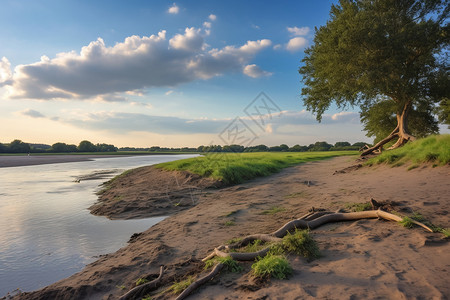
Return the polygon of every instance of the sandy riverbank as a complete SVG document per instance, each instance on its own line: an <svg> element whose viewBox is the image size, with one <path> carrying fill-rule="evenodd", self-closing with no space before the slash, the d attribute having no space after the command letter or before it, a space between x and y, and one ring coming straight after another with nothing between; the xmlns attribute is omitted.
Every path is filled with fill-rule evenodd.
<svg viewBox="0 0 450 300"><path fill-rule="evenodd" d="M391 168L386 166L366 167L342 173L334 173L355 163L349 156L309 163L286 169L275 175L235 186L217 189L206 188L212 183L198 178L156 170L149 166L119 179L97 207L99 213L115 218L143 217L166 212L169 207L178 207L171 216L143 233L134 236L127 246L114 253L105 255L76 274L38 291L19 295L16 299L116 299L134 286L137 278L157 276L160 264L166 266L165 287L152 294L153 299L171 299L175 296L160 293L174 281L191 274L197 274L202 267L200 260L215 247L233 238L255 233L268 233L278 228L287 221L299 217L313 207L335 211L348 203L365 202L373 198L379 201L396 201L399 213L419 212L435 224L446 228L450 227L450 166L434 168L424 167L407 171L406 167ZM406 229L393 222L374 220L329 224L312 231L324 256L311 262L295 256L288 256L295 273L287 280L271 280L263 284L255 283L249 275L250 264L244 264L245 272L222 274L196 292L190 299L314 299L445 299L449 298L448 271L450 267L450 244L439 234L425 232L422 228ZM275 206L284 209L274 214L262 214ZM225 226L226 221L233 221L235 225ZM171 194L174 187L181 192Z"/></svg>

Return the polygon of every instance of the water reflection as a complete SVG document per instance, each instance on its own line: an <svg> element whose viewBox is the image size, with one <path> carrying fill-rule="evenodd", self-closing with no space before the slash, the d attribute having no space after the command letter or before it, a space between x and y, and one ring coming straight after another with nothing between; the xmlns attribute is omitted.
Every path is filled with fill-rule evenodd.
<svg viewBox="0 0 450 300"><path fill-rule="evenodd" d="M104 176L113 176L126 169L189 157L193 155L162 156L149 156L104 158L93 161L8 168L0 168L0 297L13 290L19 288L23 291L38 289L81 270L85 265L95 260L96 256L112 252L122 247L133 233L143 231L163 219L162 217L134 220L110 220L100 217L92 216L87 209L97 198L94 193L100 183L106 180ZM101 177L85 181L87 175L95 172L103 172ZM105 170L116 170L106 175Z"/></svg>

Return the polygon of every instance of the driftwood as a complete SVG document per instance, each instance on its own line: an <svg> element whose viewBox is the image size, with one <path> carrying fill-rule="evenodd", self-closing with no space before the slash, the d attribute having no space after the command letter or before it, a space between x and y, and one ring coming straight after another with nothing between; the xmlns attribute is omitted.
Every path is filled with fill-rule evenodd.
<svg viewBox="0 0 450 300"><path fill-rule="evenodd" d="M210 280L219 273L224 266L224 264L220 263L218 263L209 274L206 275L197 280L193 283L180 294L176 299L176 300L180 300L184 299L188 296L196 289L202 285Z"/></svg>
<svg viewBox="0 0 450 300"><path fill-rule="evenodd" d="M159 275L156 279L152 281L138 286L132 289L125 294L119 298L119 300L136 299L137 299L144 296L149 292L156 289L160 286L162 282L162 278L164 271L164 266L161 266Z"/></svg>

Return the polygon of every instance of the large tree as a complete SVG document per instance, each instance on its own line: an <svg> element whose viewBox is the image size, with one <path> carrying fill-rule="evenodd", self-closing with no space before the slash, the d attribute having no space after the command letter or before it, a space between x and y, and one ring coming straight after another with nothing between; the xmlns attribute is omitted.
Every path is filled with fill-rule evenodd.
<svg viewBox="0 0 450 300"><path fill-rule="evenodd" d="M445 98L449 96L449 30L448 17L450 8L447 0L341 0L338 5L332 5L329 20L326 25L316 29L313 45L305 50L304 64L298 71L303 77L304 88L302 90L303 100L308 110L312 111L319 122L324 112L334 103L339 108L358 106L361 108L361 118L368 135L376 137L376 145L365 151L363 155L373 152L392 140L397 139L391 148L396 148L415 138L411 133L421 136L438 131L436 116L436 109L445 108ZM443 120L442 114L438 112Z"/></svg>

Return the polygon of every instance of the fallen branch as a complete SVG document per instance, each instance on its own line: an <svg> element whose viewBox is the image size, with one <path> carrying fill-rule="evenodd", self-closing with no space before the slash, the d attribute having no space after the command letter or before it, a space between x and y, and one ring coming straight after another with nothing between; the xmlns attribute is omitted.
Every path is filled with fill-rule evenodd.
<svg viewBox="0 0 450 300"><path fill-rule="evenodd" d="M125 294L119 298L119 300L136 299L140 297L142 297L149 292L156 289L157 288L161 285L162 278L164 270L164 266L161 266L159 275L156 279L152 281L138 286L132 289Z"/></svg>
<svg viewBox="0 0 450 300"><path fill-rule="evenodd" d="M210 280L219 273L224 266L224 264L220 263L218 263L213 269L210 273L201 278L197 280L186 288L176 299L176 300L180 300L184 299L193 292L197 288Z"/></svg>

